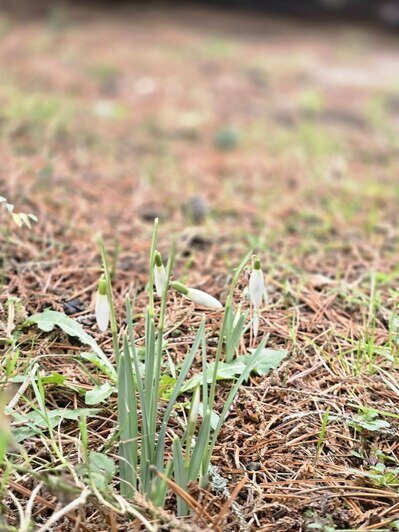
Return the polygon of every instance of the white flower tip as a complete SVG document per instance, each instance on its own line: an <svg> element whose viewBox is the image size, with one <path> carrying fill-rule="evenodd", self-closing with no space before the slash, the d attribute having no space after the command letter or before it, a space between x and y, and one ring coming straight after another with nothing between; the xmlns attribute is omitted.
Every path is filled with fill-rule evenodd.
<svg viewBox="0 0 399 532"><path fill-rule="evenodd" d="M107 296L99 293L101 292L97 292L96 297L95 313L96 319L97 324L101 332L105 332L108 328L110 316L110 310Z"/></svg>
<svg viewBox="0 0 399 532"><path fill-rule="evenodd" d="M163 265L159 266L155 265L154 268L154 282L156 290L156 293L158 297L162 297L165 286L167 282L167 278L166 271L165 267Z"/></svg>
<svg viewBox="0 0 399 532"><path fill-rule="evenodd" d="M263 273L261 269L257 269L253 268L250 276L249 283L249 292L251 304L256 308L260 307L265 294L265 286Z"/></svg>
<svg viewBox="0 0 399 532"><path fill-rule="evenodd" d="M187 292L186 297L199 305L212 309L219 310L223 308L223 306L220 301L219 301L214 297L204 291L192 288L189 288Z"/></svg>

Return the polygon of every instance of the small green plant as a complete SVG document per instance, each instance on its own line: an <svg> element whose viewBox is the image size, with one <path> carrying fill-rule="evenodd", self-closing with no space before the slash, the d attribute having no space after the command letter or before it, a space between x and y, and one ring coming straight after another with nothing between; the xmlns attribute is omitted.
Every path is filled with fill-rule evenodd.
<svg viewBox="0 0 399 532"><path fill-rule="evenodd" d="M369 472L363 472L362 475L370 479L373 483L379 487L386 488L390 488L390 489L399 487L399 467L388 467L383 463L381 462L370 468Z"/></svg>
<svg viewBox="0 0 399 532"><path fill-rule="evenodd" d="M364 407L360 407L358 414L354 415L350 420L347 421L348 425L354 428L359 432L361 432L365 430L369 431L374 432L389 428L390 426L389 422L379 418L379 414L375 409Z"/></svg>
<svg viewBox="0 0 399 532"><path fill-rule="evenodd" d="M317 443L316 451L315 464L317 463L319 457L325 441L326 432L327 426L329 419L330 407L328 407L323 415L321 427Z"/></svg>
<svg viewBox="0 0 399 532"><path fill-rule="evenodd" d="M219 434L241 385L251 374L266 375L270 369L278 367L286 355L286 350L266 349L267 335L257 345L242 354L246 333L253 322L247 319L250 312L234 305L233 297L241 275L251 258L251 251L246 255L234 272L229 292L224 304L205 291L190 287L172 279L175 252L172 247L166 267L156 247L158 221L155 221L150 251L148 297L148 304L144 314L144 339L136 340L133 302L126 296L126 316L121 328L116 318L110 269L104 246L100 242L103 270L95 296L95 316L100 332L111 331L115 364L76 320L60 312L48 309L32 316L16 329L20 333L24 326L33 325L47 334L57 328L89 347L90 351L74 355L77 361L91 363L97 370L89 375L94 385L87 391L73 385L75 392L85 395L86 408L49 408L46 399L46 385L68 386L65 377L56 373L42 374L39 360L33 361L25 375L18 375L15 370L18 350L15 344L15 357L10 359L7 379L12 382L26 383L33 388L33 399L29 401L29 409L22 415L15 409L13 400L6 408L6 413L16 425L11 432L12 441L20 450L22 441L32 437L39 437L45 442L51 454L62 469L76 472L82 491L74 503L83 504L90 493L111 506L120 508L121 500L126 511L142 519L133 505L136 494L140 493L157 506L163 506L170 488L176 496L177 513L182 516L187 515L193 502L188 493L188 485L194 481L206 488L212 475L211 459ZM203 317L188 352L180 364L174 363L168 352L168 335L174 327L167 318L171 290L204 309ZM87 420L98 415L102 408L92 408L116 392L118 409L117 425L104 449L89 450ZM56 432L64 421L79 423L80 460L74 466L64 453ZM205 311L221 312L221 323L215 356L209 361ZM250 291L251 303L260 315L260 304L264 296L264 282L259 260L255 257L252 271L256 281ZM219 379L233 380L233 384L225 399L221 412L215 412L216 385ZM7 450L9 438L0 440L0 459L8 465ZM196 356L201 361L200 370L188 378ZM116 443L118 447L118 462L108 452ZM51 482L46 476L44 483Z"/></svg>
<svg viewBox="0 0 399 532"><path fill-rule="evenodd" d="M233 294L240 276L250 257L250 253L246 255L235 272L227 299L215 359L211 368L207 361L207 343L204 317L169 393L166 407L160 412L161 387L165 340L164 335L167 299L169 290L174 290L202 307L219 311L223 309L221 303L210 294L184 285L176 281L170 282L174 260L174 250L170 253L166 268L156 248L157 224L156 220L151 245L149 269L150 273L149 300L145 316L144 364L142 364L136 344L131 300L126 298L126 316L127 330L122 333L122 348L119 347L112 293L111 278L104 248L101 243L104 275L98 295L102 300L102 315L97 317L100 327L104 326L109 313L117 363L120 491L124 497L131 498L137 489L158 505L164 505L169 479L171 475L181 491L177 498L178 515L187 515L189 508L183 494L191 481L199 481L201 486L206 487L208 480L208 472L214 447L230 407L241 385L249 376L264 354L266 339L262 340L257 347L245 357L241 357L241 365L238 377L226 399L222 412L218 416L213 412L219 369L222 365L222 354L225 347L226 360L232 358L238 341L246 329L244 325L246 314L233 310ZM180 430L168 428L170 418L176 416L177 399L183 393L185 380L198 350L202 357L202 372L193 390L192 399L185 426ZM256 295L262 299L264 295L263 276L256 258ZM108 299L109 311L104 309L103 299L106 292ZM159 309L155 305L154 284L157 296L161 299ZM228 337L233 331L233 338Z"/></svg>

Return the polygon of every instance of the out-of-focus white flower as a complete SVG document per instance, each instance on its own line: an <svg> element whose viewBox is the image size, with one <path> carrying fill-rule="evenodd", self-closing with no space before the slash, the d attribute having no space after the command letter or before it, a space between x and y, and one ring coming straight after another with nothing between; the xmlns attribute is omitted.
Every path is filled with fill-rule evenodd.
<svg viewBox="0 0 399 532"><path fill-rule="evenodd" d="M110 309L107 294L107 284L105 278L101 277L98 284L98 289L96 294L95 307L95 311L96 321L100 331L105 332L108 328L110 317Z"/></svg>
<svg viewBox="0 0 399 532"><path fill-rule="evenodd" d="M189 288L181 283L177 282L172 282L172 288L182 294L189 299L195 303L202 306L212 309L219 309L223 308L222 304L215 298L209 294L201 290L193 288Z"/></svg>
<svg viewBox="0 0 399 532"><path fill-rule="evenodd" d="M263 297L264 299L266 294L263 272L262 272L259 259L255 256L253 263L252 271L250 276L249 283L249 289L250 301L256 310L261 306Z"/></svg>
<svg viewBox="0 0 399 532"><path fill-rule="evenodd" d="M156 290L158 297L162 297L163 292L165 285L167 281L166 274L166 270L163 264L161 254L157 251L155 252L154 277L154 282Z"/></svg>

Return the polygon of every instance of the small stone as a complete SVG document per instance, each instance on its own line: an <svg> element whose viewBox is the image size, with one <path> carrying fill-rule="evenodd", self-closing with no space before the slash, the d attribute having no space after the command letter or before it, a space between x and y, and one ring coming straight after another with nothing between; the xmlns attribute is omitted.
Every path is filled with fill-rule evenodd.
<svg viewBox="0 0 399 532"><path fill-rule="evenodd" d="M259 471L262 467L261 463L259 462L251 462L247 464L246 469L249 471Z"/></svg>
<svg viewBox="0 0 399 532"><path fill-rule="evenodd" d="M202 224L206 217L208 209L207 202L202 196L197 195L189 198L183 206L183 210L186 216L192 224Z"/></svg>
<svg viewBox="0 0 399 532"><path fill-rule="evenodd" d="M84 306L83 302L78 299L74 298L76 299L70 299L72 300L62 302L62 304L65 314L70 315L83 311L85 307Z"/></svg>

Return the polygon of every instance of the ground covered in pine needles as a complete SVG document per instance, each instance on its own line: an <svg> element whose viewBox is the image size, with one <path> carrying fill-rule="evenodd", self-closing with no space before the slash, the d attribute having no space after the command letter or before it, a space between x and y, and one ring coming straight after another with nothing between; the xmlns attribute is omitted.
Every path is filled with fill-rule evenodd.
<svg viewBox="0 0 399 532"><path fill-rule="evenodd" d="M282 365L266 377L252 376L239 392L216 445L213 461L227 490L190 488L199 508L188 520L175 518L173 495L165 512L138 498L135 503L149 522L166 530L395 530L399 528L399 390L397 340L398 277L399 123L398 37L379 28L336 22L274 19L269 16L192 8L70 8L60 5L28 14L23 11L0 13L0 127L1 193L22 211L34 213L39 219L31 231L10 224L5 210L1 215L1 346L3 353L1 384L16 411L26 416L36 406L30 382L17 397L21 376L36 362L45 380L46 403L50 409L86 409L84 393L105 380L78 357L86 347L59 331L44 333L33 327L7 330L7 298L18 298L17 325L29 315L50 307L76 318L113 359L111 335L97 333L92 302L102 264L95 238L101 233L112 263L119 323L123 325L125 295L136 295L136 313L140 319L146 306L149 246L154 217L160 219L159 246L165 257L174 238L178 241L174 276L225 301L230 273L250 248L260 255L270 296L260 323L260 336L269 335L268 347L289 351ZM64 472L45 437L35 434L23 440L24 457L18 470L2 471L0 529L11 530L21 525L17 501L24 510L33 490L41 482L31 513L38 530L45 525L51 515L76 497L76 478ZM97 500L90 500L55 524L51 530L137 530L141 521L118 515ZM178 296L170 295L167 320L175 325L167 333L169 357L178 364L191 344L203 312ZM117 456L113 437L117 419L117 398L112 394L89 421L89 448ZM64 420L55 428L56 439L69 464L79 463L77 420ZM206 313L210 357L221 315ZM19 353L13 375L4 374L10 351ZM219 411L232 382L219 384L217 404ZM235 301L245 300L246 275L241 277ZM13 430L24 423L11 418Z"/></svg>

